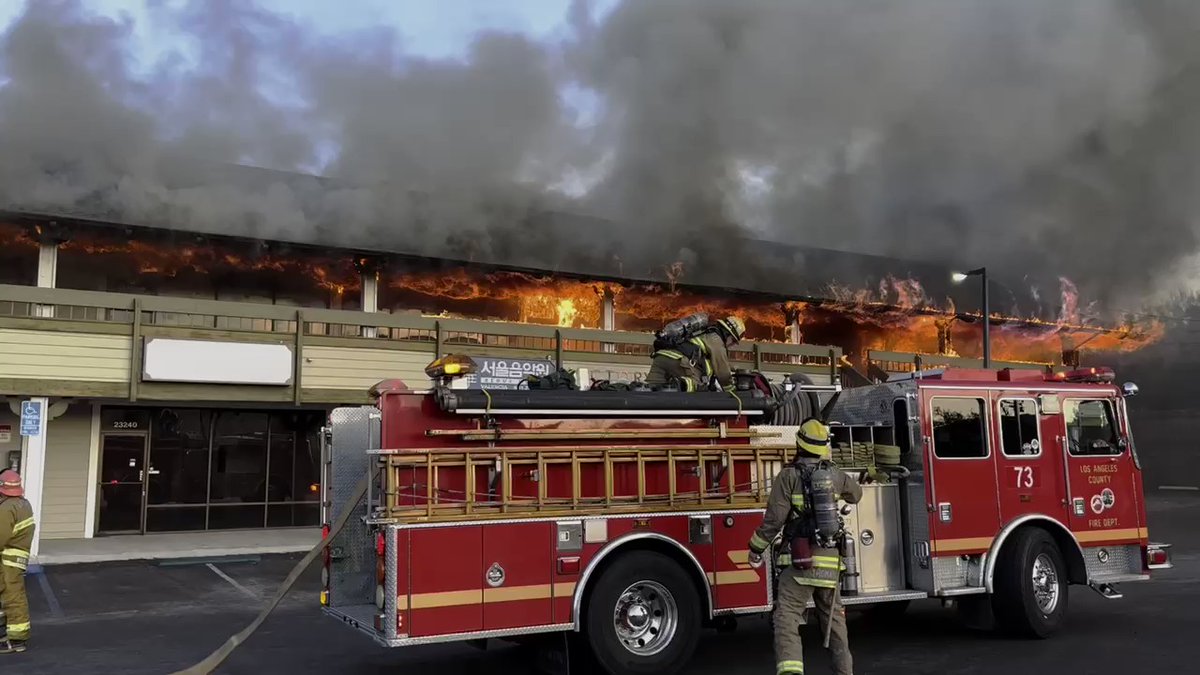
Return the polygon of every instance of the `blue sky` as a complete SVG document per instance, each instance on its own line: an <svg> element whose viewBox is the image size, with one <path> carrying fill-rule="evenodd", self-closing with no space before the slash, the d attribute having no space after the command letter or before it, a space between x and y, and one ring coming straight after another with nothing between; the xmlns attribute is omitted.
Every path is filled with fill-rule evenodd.
<svg viewBox="0 0 1200 675"><path fill-rule="evenodd" d="M482 29L500 29L518 31L537 37L553 37L556 32L563 30L570 0L259 0L259 5L318 27L321 32L338 33L382 25L393 25L403 37L408 51L432 57L452 57L460 54L472 34ZM170 36L154 35L147 19L146 0L92 0L83 3L95 13L114 16L124 13L133 18L139 43L140 60L150 61L170 45ZM0 1L0 26L7 27L22 11L25 3L17 0ZM618 0L593 0L594 12L603 13L616 4ZM169 6L183 4L186 0L157 0Z"/></svg>

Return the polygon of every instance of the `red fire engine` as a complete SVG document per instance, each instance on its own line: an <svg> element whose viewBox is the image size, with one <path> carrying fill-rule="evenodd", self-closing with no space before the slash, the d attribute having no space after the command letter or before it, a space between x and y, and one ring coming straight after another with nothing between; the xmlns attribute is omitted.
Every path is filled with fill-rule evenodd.
<svg viewBox="0 0 1200 675"><path fill-rule="evenodd" d="M334 409L326 433L326 523L349 517L326 549L321 599L325 611L389 647L572 631L609 673L677 672L687 664L703 627L728 623L733 616L766 612L772 607L774 572L749 566L746 546L761 517L771 478L792 457L795 426L773 425L774 399L751 389L727 393L544 390L490 391L446 387L462 362L443 358L430 371L441 384L431 390L413 391L397 380L375 386L376 406ZM893 478L865 484L862 502L843 507L847 568L840 590L848 606L940 598L992 611L998 626L1042 638L1062 625L1070 584L1087 585L1109 598L1120 597L1115 584L1148 579L1151 570L1170 567L1168 545L1149 542L1140 467L1125 407L1136 386L1116 387L1107 368L1050 375L1037 371L944 370L862 387L805 386L803 395L819 394L841 466L852 472L876 463Z"/></svg>

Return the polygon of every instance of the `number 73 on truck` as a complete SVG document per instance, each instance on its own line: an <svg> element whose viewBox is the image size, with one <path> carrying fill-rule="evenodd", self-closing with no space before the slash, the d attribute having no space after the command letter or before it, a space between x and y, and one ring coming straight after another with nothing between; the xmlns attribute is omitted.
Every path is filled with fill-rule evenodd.
<svg viewBox="0 0 1200 675"><path fill-rule="evenodd" d="M866 483L860 503L842 506L843 603L898 614L912 599L939 598L975 619L985 614L1005 631L1045 638L1063 626L1071 587L1088 587L1107 598L1120 599L1119 585L1170 567L1169 546L1149 540L1140 462L1125 407L1136 386L1116 387L1111 369L1095 368L1050 374L1039 371L949 369L914 373L868 386L843 388L832 371L827 384L772 389L761 376L740 378L734 392L462 389L453 383L471 371L470 359L443 357L429 366L433 388L413 389L394 379L372 387L375 405L332 410L325 433L323 498L326 525L321 600L324 611L387 647L488 639L524 640L562 632L612 674L669 673L685 669L704 628L730 627L738 616L770 612L781 561L755 569L748 561L747 543L761 520L772 477L793 457L797 419L783 413L797 397L831 427L834 460L851 475L883 477Z"/></svg>

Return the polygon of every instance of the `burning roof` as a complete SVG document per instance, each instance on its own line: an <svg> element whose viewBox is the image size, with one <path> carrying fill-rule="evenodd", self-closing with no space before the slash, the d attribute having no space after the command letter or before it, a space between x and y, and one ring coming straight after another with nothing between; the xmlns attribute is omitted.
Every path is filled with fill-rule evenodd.
<svg viewBox="0 0 1200 675"><path fill-rule="evenodd" d="M939 303L917 278L886 275L870 286L848 286L826 281L822 292L809 295L746 291L733 286L718 289L692 283L687 263L680 261L659 268L657 277L639 279L612 275L561 274L398 255L377 255L366 261L358 251L188 233L165 229L76 225L62 233L60 276L68 287L92 288L99 282L70 278L102 269L107 276L100 288L131 287L170 294L185 281L189 290L224 297L219 289L234 289L234 296L260 296L306 303L323 296L322 305L349 309L356 306L363 262L380 268L379 304L386 311L417 311L429 315L452 316L589 328L601 328L604 298L612 299L617 330L652 331L673 317L696 311L744 316L752 339L838 345L860 364L870 350L977 356L980 326L979 313L957 307L951 298ZM1161 324L1094 326L1080 317L1074 288L1064 283L1061 315L1052 320L994 313L992 337L996 358L1058 363L1064 352L1082 347L1096 351L1135 350L1159 339ZM0 226L0 240L16 244L12 250L32 249L35 230Z"/></svg>
<svg viewBox="0 0 1200 675"><path fill-rule="evenodd" d="M884 290L875 300L905 304L908 289L888 286L888 279L913 279L927 297L949 299L958 307L974 308L976 293L950 284L950 269L934 264L750 238L732 230L715 237L711 228L647 238L643 223L622 223L587 215L544 208L527 211L497 210L490 225L472 235L460 235L446 241L421 235L420 193L408 193L408 213L417 213L412 223L380 222L368 229L346 228L320 217L328 202L356 189L326 178L243 166L189 163L175 166L163 182L172 189L228 184L267 195L284 190L301 205L295 222L279 222L271 216L240 213L236 222L196 218L187 213L165 212L138 220L104 206L114 201L111 195L100 195L70 212L31 210L0 214L14 221L43 222L49 218L86 223L88 227L108 225L139 231L168 230L185 238L200 234L362 253L421 257L458 264L478 264L545 274L565 274L592 279L724 289L806 299L829 298L839 285ZM1029 291L1009 292L1013 313L1042 315L1035 298Z"/></svg>

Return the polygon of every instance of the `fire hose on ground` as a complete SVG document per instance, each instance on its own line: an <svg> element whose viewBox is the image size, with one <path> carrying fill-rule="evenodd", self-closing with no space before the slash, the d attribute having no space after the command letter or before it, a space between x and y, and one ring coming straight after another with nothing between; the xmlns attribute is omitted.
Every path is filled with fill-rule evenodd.
<svg viewBox="0 0 1200 675"><path fill-rule="evenodd" d="M208 675L226 661L232 653L254 633L277 607L302 574L312 563L331 540L338 535L351 518L360 513L357 509L347 508L332 525L327 538L323 539L308 552L295 566L281 585L274 596L262 609L252 622L239 632L233 635L217 649L200 662L183 670L174 673L171 675ZM365 477L354 489L348 504L356 504L366 493L369 479Z"/></svg>

